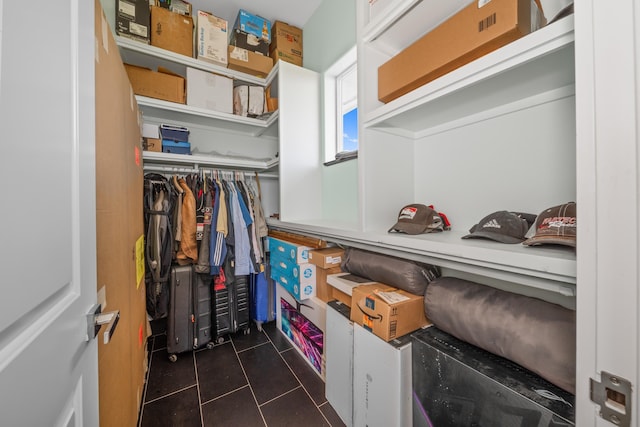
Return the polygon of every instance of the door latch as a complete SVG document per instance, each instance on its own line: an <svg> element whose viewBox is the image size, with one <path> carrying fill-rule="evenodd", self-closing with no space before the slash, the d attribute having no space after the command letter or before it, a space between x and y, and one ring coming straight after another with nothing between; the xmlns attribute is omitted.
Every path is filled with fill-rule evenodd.
<svg viewBox="0 0 640 427"><path fill-rule="evenodd" d="M97 336L102 326L106 324L106 328L103 334L103 344L108 344L115 330L119 320L120 315L119 310L115 311L102 313L100 304L94 304L87 314L87 341L89 341Z"/></svg>
<svg viewBox="0 0 640 427"><path fill-rule="evenodd" d="M628 380L604 371L602 370L600 383L590 377L590 397L592 401L600 405L600 410L599 415L604 419L618 426L627 427L631 425L632 385Z"/></svg>

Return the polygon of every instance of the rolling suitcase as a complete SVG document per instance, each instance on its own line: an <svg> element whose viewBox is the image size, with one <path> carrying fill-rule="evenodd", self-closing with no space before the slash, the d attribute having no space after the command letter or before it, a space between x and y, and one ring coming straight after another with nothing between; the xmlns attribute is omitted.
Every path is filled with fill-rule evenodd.
<svg viewBox="0 0 640 427"><path fill-rule="evenodd" d="M209 275L196 274L192 265L181 266L175 265L171 267L170 284L170 300L167 324L167 351L169 355L169 360L173 362L177 361L177 354L199 348L204 346L213 347L211 339L211 280Z"/></svg>
<svg viewBox="0 0 640 427"><path fill-rule="evenodd" d="M220 343L224 342L224 336L242 330L247 335L250 331L249 327L250 315L249 292L249 283L248 276L234 276L225 275L225 270L221 268L221 273L215 278L213 288L214 311L215 325L215 334L216 340Z"/></svg>

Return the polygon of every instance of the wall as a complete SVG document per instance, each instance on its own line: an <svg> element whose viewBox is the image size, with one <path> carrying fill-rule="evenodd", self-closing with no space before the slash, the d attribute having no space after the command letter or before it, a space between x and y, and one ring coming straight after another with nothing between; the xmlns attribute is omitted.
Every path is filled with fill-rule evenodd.
<svg viewBox="0 0 640 427"><path fill-rule="evenodd" d="M337 60L356 44L356 1L332 0L324 0L303 28L304 67L322 74L326 70ZM356 224L358 217L358 185L357 172L358 162L354 160L323 168L323 211L321 216L325 219Z"/></svg>

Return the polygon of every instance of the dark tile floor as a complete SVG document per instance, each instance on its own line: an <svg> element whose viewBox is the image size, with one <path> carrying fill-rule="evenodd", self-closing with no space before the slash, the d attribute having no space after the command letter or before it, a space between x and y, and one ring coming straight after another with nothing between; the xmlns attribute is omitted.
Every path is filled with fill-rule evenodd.
<svg viewBox="0 0 640 427"><path fill-rule="evenodd" d="M345 426L324 396L324 383L280 331L276 327L275 322L264 324L262 332L253 324L249 335L237 334L211 349L203 349L178 355L176 363L169 362L166 350L166 337L162 323L151 324L154 335L149 339L150 357L149 368L139 420L139 427L236 426L248 427L257 426L277 427L290 426Z"/></svg>

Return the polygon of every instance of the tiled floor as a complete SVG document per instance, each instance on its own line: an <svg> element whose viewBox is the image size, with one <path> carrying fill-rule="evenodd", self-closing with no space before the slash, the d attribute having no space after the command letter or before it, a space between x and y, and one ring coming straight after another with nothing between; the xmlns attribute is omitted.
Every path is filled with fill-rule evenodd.
<svg viewBox="0 0 640 427"><path fill-rule="evenodd" d="M246 427L259 426L277 427L290 426L345 426L324 396L324 383L276 327L275 322L263 324L262 332L253 324L249 335L237 334L212 349L204 349L179 355L175 363L169 362L166 350L166 337L161 324L152 325L155 335L150 338L150 362L147 382L139 422L139 427L238 426Z"/></svg>

